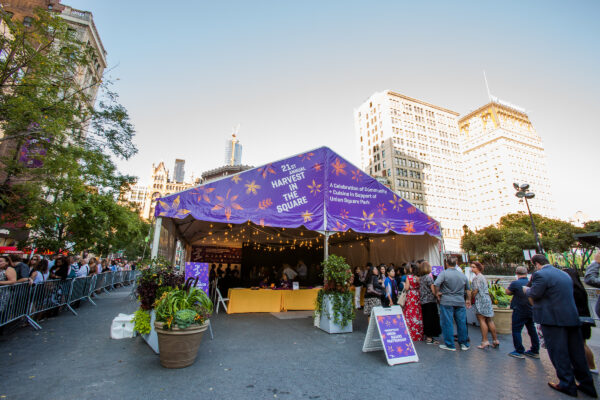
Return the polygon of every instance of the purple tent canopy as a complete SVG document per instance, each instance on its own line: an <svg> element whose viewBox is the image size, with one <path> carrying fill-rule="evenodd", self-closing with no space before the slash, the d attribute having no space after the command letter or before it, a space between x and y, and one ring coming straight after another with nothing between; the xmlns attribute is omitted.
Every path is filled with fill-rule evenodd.
<svg viewBox="0 0 600 400"><path fill-rule="evenodd" d="M298 228L303 226L311 231L345 231L352 230L359 233L384 234L392 232L403 235L419 235L428 234L435 237L441 237L439 223L328 148L322 147L317 149L246 171L178 193L158 199L154 216L175 219L187 219L191 216L195 220L221 223L240 224L250 221L256 225L281 228Z"/></svg>

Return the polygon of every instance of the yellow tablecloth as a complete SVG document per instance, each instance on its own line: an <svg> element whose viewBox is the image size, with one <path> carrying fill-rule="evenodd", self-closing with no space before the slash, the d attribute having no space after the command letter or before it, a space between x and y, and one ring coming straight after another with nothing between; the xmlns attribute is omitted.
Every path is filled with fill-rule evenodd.
<svg viewBox="0 0 600 400"><path fill-rule="evenodd" d="M229 300L228 305L228 314L237 313L266 312L278 312L290 310L313 310L315 305L317 294L320 289L279 290L261 289L257 290L247 289L229 289L228 296Z"/></svg>
<svg viewBox="0 0 600 400"><path fill-rule="evenodd" d="M317 294L320 289L301 289L297 290L282 290L282 311L295 310L314 310L315 306L315 301L317 297Z"/></svg>
<svg viewBox="0 0 600 400"><path fill-rule="evenodd" d="M228 310L228 314L235 313L266 312L280 312L282 303L281 298L281 291L277 290L261 289L257 290L247 289L229 289L228 296L229 300L227 308Z"/></svg>

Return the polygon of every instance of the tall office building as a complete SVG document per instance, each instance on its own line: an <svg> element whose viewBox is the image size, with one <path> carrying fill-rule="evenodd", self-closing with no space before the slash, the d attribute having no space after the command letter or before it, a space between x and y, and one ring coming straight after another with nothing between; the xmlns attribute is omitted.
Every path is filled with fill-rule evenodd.
<svg viewBox="0 0 600 400"><path fill-rule="evenodd" d="M231 165L229 166L237 165L241 165L242 150L242 146L239 140L236 136L236 133L233 133L230 139L228 139L226 143L225 158L225 165Z"/></svg>
<svg viewBox="0 0 600 400"><path fill-rule="evenodd" d="M180 183L184 181L185 171L184 166L185 168L185 160L180 159L176 159L175 161L173 178L174 182Z"/></svg>
<svg viewBox="0 0 600 400"><path fill-rule="evenodd" d="M402 197L440 222L443 232L445 248L449 251L460 251L460 240L467 215L458 127L458 113L447 109L388 90L374 94L355 110L354 114L361 166L364 171L381 180L387 180L389 187Z"/></svg>
<svg viewBox="0 0 600 400"><path fill-rule="evenodd" d="M526 206L516 197L513 182L530 184L530 190L535 193L535 198L529 201L533 212L546 216L553 217L555 212L548 175L544 147L541 139L535 130L525 110L519 107L492 97L491 102L460 118L459 123L465 169L465 180L469 201L470 221L469 228L476 229L496 223L503 215L520 211L526 211Z"/></svg>

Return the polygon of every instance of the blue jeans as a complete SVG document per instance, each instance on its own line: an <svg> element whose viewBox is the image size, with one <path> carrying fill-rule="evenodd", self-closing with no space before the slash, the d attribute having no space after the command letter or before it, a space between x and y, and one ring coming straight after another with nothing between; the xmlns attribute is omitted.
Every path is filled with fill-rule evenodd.
<svg viewBox="0 0 600 400"><path fill-rule="evenodd" d="M440 305L440 314L441 326L445 345L450 348L455 348L454 341L454 335L453 320L456 322L459 344L468 346L468 338L466 318L466 310L465 306L456 306Z"/></svg>
<svg viewBox="0 0 600 400"><path fill-rule="evenodd" d="M523 326L525 326L530 337L531 341L531 352L535 353L539 353L539 339L531 316L525 316L521 315L515 310L512 315L512 328L513 342L516 352L523 354L526 351L522 343L522 330Z"/></svg>

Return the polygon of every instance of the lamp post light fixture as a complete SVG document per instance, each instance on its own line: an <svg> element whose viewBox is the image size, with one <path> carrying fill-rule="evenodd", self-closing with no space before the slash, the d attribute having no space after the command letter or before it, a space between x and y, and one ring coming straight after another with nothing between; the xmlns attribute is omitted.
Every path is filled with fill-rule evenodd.
<svg viewBox="0 0 600 400"><path fill-rule="evenodd" d="M536 196L534 193L529 191L530 184L525 183L523 184L513 183L513 186L517 192L514 195L520 199L524 199L526 204L532 227L535 238L538 254L544 254L544 251L533 219L528 202L528 199L532 199Z"/></svg>

